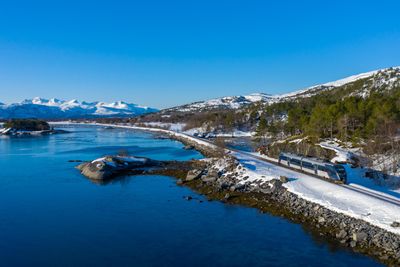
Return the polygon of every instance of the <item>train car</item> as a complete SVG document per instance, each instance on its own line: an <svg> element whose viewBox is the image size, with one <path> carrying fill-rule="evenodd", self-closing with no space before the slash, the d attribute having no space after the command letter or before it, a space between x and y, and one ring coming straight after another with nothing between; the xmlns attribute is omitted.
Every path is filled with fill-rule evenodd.
<svg viewBox="0 0 400 267"><path fill-rule="evenodd" d="M301 170L303 172L309 173L317 176L337 182L346 183L347 179L347 175L345 169L342 165L336 164L316 158L306 157L294 154L288 153L280 153L279 160L279 164L285 166L295 169Z"/></svg>

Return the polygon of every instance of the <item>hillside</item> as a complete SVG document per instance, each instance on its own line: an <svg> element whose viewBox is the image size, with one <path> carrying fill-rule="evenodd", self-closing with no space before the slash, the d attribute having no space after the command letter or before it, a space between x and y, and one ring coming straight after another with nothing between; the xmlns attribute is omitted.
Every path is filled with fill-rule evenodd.
<svg viewBox="0 0 400 267"><path fill-rule="evenodd" d="M366 118L372 116L373 109L379 106L381 108L385 106L390 109L389 105L394 105L392 109L396 108L395 100L400 81L400 67L394 67L355 75L339 80L314 86L288 94L274 95L259 93L246 96L236 96L219 98L180 106L163 110L157 113L141 116L131 121L138 123L158 122L167 123L182 123L186 125L185 130L201 127L205 130L230 131L234 128L244 131L255 131L260 122L263 129L257 129L261 131L283 132L288 135L313 131L320 135L327 135L326 123L332 124L336 123L343 124L343 115L341 118L335 115L333 119L325 118L319 118L323 121L316 120L319 116L325 114L324 106L336 105L336 107L329 107L334 114L343 113L344 105L349 109L353 106L359 107L364 105L364 110L354 111L364 113L364 120L362 125L366 129L373 130L373 121L369 120L368 128ZM315 125L310 125L310 119L314 112L314 116L312 121ZM391 104L385 102L388 98L393 99ZM337 134L338 129L329 131ZM375 110L373 116L379 116Z"/></svg>

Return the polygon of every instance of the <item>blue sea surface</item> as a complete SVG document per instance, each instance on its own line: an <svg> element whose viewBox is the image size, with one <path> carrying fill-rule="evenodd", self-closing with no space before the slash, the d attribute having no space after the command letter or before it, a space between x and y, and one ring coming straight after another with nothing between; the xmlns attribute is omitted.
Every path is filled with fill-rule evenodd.
<svg viewBox="0 0 400 267"><path fill-rule="evenodd" d="M37 137L0 138L0 266L381 266L370 258L336 246L312 234L301 226L282 218L260 213L255 209L207 201L187 188L175 185L175 178L160 176L139 176L125 177L104 185L94 183L84 177L74 168L78 163L67 162L71 160L91 160L106 155L126 151L132 155L143 156L161 160L185 160L202 157L197 151L184 150L182 144L172 140L156 138L153 134L129 130L79 126L66 128L71 133ZM195 198L189 202L183 198L189 195Z"/></svg>

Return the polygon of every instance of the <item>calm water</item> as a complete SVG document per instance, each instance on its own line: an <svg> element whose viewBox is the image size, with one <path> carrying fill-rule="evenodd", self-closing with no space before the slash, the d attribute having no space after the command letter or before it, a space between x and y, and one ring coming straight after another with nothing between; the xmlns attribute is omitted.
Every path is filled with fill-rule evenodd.
<svg viewBox="0 0 400 267"><path fill-rule="evenodd" d="M216 202L185 201L182 196L189 195L199 199L204 199L186 188L176 186L172 178L160 176L144 176L128 177L106 185L94 184L80 175L73 167L78 163L68 163L72 159L89 160L125 149L132 154L160 159L174 159L183 160L202 157L197 152L184 150L179 142L168 140L154 139L151 134L122 130L108 130L92 127L68 128L72 133L36 138L0 138L0 266L7 266L78 266L205 266L379 266L372 259L341 249L336 249L325 242L315 238L300 226L280 218L258 213L255 209L226 205Z"/></svg>

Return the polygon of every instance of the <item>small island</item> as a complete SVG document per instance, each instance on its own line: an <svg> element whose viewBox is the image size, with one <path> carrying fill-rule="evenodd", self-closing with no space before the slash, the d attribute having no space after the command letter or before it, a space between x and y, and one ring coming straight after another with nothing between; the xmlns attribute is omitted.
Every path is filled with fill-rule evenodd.
<svg viewBox="0 0 400 267"><path fill-rule="evenodd" d="M46 121L35 119L12 119L6 122L5 122L2 129L0 129L0 135L10 135L14 136L33 135L39 135L59 133L65 132L66 131L56 130L49 125Z"/></svg>

